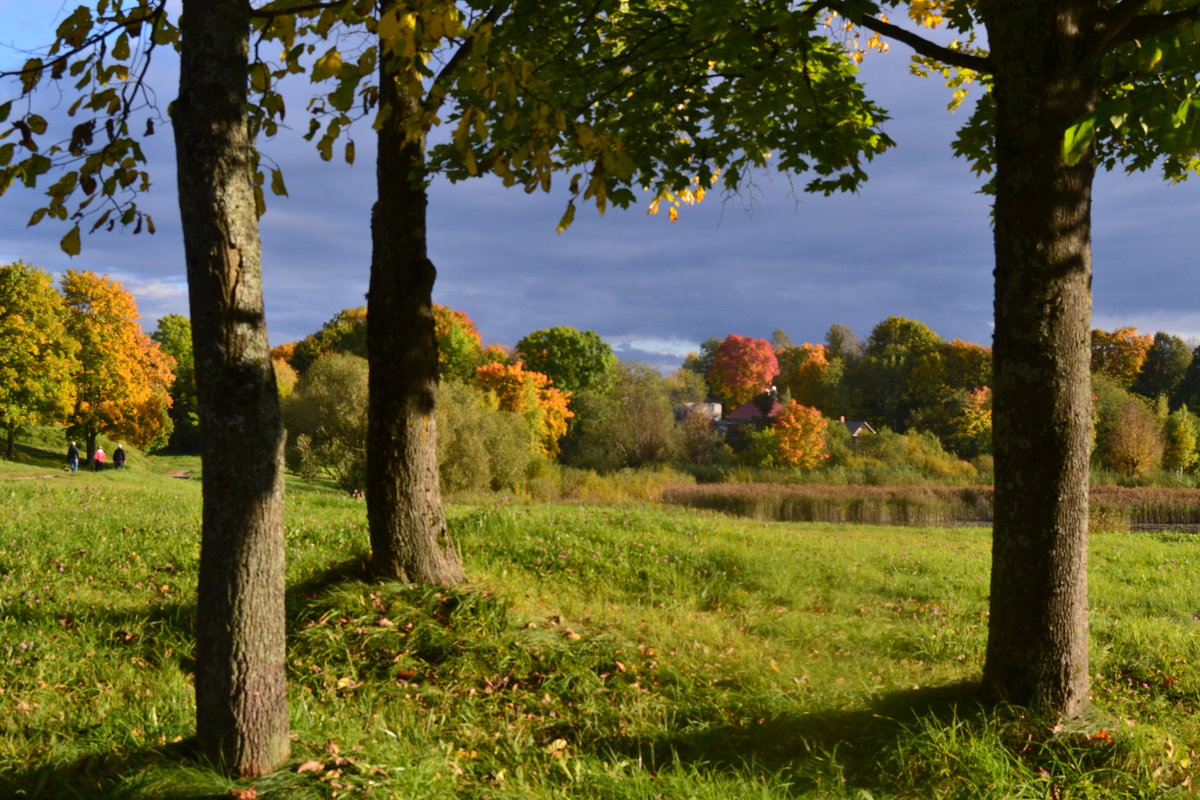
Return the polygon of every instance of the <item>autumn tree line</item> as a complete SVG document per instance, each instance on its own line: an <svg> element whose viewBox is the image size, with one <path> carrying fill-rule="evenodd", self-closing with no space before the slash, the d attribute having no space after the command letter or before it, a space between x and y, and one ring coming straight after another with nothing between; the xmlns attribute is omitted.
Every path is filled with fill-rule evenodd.
<svg viewBox="0 0 1200 800"><path fill-rule="evenodd" d="M715 480L738 466L809 470L839 468L838 481L855 468L861 480L987 480L991 471L991 350L959 339L945 341L922 322L891 316L875 326L865 340L843 325L831 325L822 343L796 344L780 329L769 340L744 336L710 337L670 375L641 363L621 362L598 334L563 326L532 332L512 347L485 344L467 313L436 304L434 312L439 368L439 473L444 490L518 490L550 462L599 472L666 464ZM178 313L161 317L152 335L143 333L134 297L117 282L90 271L67 271L56 288L49 273L20 262L0 267L0 418L7 457L13 458L16 434L28 424L55 424L86 445L89 459L100 433L146 450L198 451L200 442L190 321ZM1200 349L1162 330L1152 336L1126 327L1091 331L1094 431L1093 465L1127 479L1176 480L1199 463L1200 417ZM366 487L367 308L344 309L309 337L271 350L288 436L286 463L301 476L331 478L347 490ZM763 414L728 431L703 410L706 403L721 403L726 415L749 402ZM853 442L841 420L867 421L876 433Z"/></svg>
<svg viewBox="0 0 1200 800"><path fill-rule="evenodd" d="M707 480L721 480L745 467L812 472L807 480L890 482L985 481L991 479L991 348L958 339L945 341L922 322L894 316L881 321L864 340L843 325L832 325L822 343L793 344L786 331L777 330L769 340L737 335L709 338L670 375L642 363L621 362L596 333L563 326L534 331L511 347L483 344L478 328L465 312L434 306L439 357L438 458L443 490L520 490L532 475L545 474L548 463L599 472L668 465ZM1143 335L1126 327L1091 332L1095 421L1094 466L1122 480L1174 480L1197 464L1199 419L1188 409L1200 403L1200 363L1193 348L1172 334ZM288 467L309 478L330 477L349 490L365 486L366 308L341 311L313 335L272 350L288 428ZM749 402L762 414L731 427L706 410L719 403L726 416ZM843 420L867 421L876 433L853 439Z"/></svg>

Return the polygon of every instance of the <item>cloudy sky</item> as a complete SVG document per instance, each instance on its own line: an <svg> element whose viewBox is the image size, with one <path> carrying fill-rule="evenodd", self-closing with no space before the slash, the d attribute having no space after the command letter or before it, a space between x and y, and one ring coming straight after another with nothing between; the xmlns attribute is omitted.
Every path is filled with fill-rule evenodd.
<svg viewBox="0 0 1200 800"><path fill-rule="evenodd" d="M753 191L725 200L712 192L702 205L684 208L677 223L636 210L599 215L581 208L571 229L560 235L554 229L566 203L563 195L527 195L486 179L432 187L429 253L440 272L434 300L468 312L488 343L512 344L531 331L560 324L597 332L623 355L669 367L709 335L767 336L781 328L796 342L821 340L832 323L847 325L865 338L875 324L891 314L922 320L942 336L990 344L992 288L988 203L966 163L953 158L948 145L968 111L946 112L948 92L936 82L907 75L908 53L899 45L888 55L871 55L863 69L869 90L893 115L885 129L899 145L871 165L871 179L858 194L830 198L794 194L786 177L760 174ZM283 168L290 196L272 199L262 223L268 328L274 345L309 335L341 309L365 303L370 251L368 220L373 191L373 146L368 128L356 135L356 165L320 163L311 144L290 133L264 144L264 153ZM1094 326L1109 329L1125 324L1200 339L1199 181L1169 186L1154 175L1101 175L1096 186L1094 216ZM57 273L70 267L107 273L134 292L148 330L163 313L186 313L186 283L176 202L171 132L164 124L148 151L154 187L142 204L156 219L156 236L101 232L84 238L82 255L70 260L57 249L66 227L52 221L26 229L35 193L15 187L0 200L0 262L22 259ZM26 58L18 49L44 40L68 5L0 0L0 68L18 65ZM163 108L176 91L169 68L155 83Z"/></svg>

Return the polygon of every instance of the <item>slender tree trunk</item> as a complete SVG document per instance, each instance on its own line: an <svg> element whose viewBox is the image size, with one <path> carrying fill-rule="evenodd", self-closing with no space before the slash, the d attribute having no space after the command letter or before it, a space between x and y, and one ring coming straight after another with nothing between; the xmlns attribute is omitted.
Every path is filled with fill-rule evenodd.
<svg viewBox="0 0 1200 800"><path fill-rule="evenodd" d="M196 676L197 732L200 752L232 775L259 776L275 768L289 753L285 671L283 491L282 470L283 433L264 317L259 236L250 160L252 144L246 108L249 8L247 0L184 0L180 92L174 111L179 190L187 267L199 412L203 434L203 522L198 596Z"/></svg>
<svg viewBox="0 0 1200 800"><path fill-rule="evenodd" d="M437 274L426 250L425 136L406 142L406 124L419 110L420 87L408 85L409 77L395 69L395 61L381 42L380 73L380 104L391 111L382 115L377 162L378 199L372 214L372 261L369 291L368 353L370 365L369 396L367 505L372 549L372 570L377 575L411 582L453 584L465 578L442 512L436 448L435 400L438 380L437 350L432 313L432 289Z"/></svg>
<svg viewBox="0 0 1200 800"><path fill-rule="evenodd" d="M989 633L984 674L985 687L1010 702L1069 718L1081 714L1088 704L1087 589L1088 463L1091 439L1090 348L1090 206L1095 163L1090 154L1073 167L1063 162L1062 143L1065 129L1094 107L1099 69L1086 48L1092 22L1081 9L1084 4L1025 0L988 3L984 12L995 69L996 132L994 404L995 506Z"/></svg>
<svg viewBox="0 0 1200 800"><path fill-rule="evenodd" d="M10 428L6 433L6 457L9 461L15 459L15 442L16 428Z"/></svg>

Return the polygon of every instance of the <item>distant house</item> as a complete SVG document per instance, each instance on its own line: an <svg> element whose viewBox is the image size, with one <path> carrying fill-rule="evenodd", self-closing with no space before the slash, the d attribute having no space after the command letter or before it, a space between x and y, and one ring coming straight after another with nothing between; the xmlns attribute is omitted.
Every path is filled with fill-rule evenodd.
<svg viewBox="0 0 1200 800"><path fill-rule="evenodd" d="M774 400L765 416L759 404L752 400L744 403L727 416L728 421L736 422L742 422L755 421L764 419L771 420L775 419L784 408L783 404Z"/></svg>
<svg viewBox="0 0 1200 800"><path fill-rule="evenodd" d="M718 403L709 403L685 403L675 407L674 411L676 422L683 422L695 414L700 414L714 423L721 420L723 409L722 404Z"/></svg>
<svg viewBox="0 0 1200 800"><path fill-rule="evenodd" d="M726 431L730 433L738 433L743 426L752 426L772 423L785 407L775 399L765 415L759 404L754 401L748 401L727 415L723 421Z"/></svg>
<svg viewBox="0 0 1200 800"><path fill-rule="evenodd" d="M864 433L875 434L876 432L868 422L864 421L847 421L843 415L839 421L846 427L852 438L857 439Z"/></svg>

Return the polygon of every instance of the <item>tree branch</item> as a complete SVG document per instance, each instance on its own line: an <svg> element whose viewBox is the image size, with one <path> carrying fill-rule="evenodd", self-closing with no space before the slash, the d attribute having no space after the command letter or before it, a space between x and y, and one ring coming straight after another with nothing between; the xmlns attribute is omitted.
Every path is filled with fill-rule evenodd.
<svg viewBox="0 0 1200 800"><path fill-rule="evenodd" d="M462 44L455 51L434 77L423 104L426 111L436 111L443 103L448 90L444 83L455 74L459 67L471 54L478 37L479 30L485 26L495 24L508 8L509 4L501 2L495 5L481 18L475 21Z"/></svg>
<svg viewBox="0 0 1200 800"><path fill-rule="evenodd" d="M968 69L982 73L989 73L993 70L989 58L969 54L939 45L919 35L900 27L873 17L865 15L853 21L868 29L894 40L906 44L919 54L935 59L949 65ZM830 8L837 8L836 4L830 4Z"/></svg>
<svg viewBox="0 0 1200 800"><path fill-rule="evenodd" d="M1105 44L1110 47L1161 34L1187 24L1194 24L1200 20L1200 3L1196 3L1178 12L1160 15L1138 15L1140 11L1148 4L1148 0L1124 0L1108 12L1103 22L1103 31L1106 35Z"/></svg>
<svg viewBox="0 0 1200 800"><path fill-rule="evenodd" d="M114 33L137 24L145 23L163 14L165 10L166 0L159 0L156 8L152 11L148 11L144 17L136 18L115 18L111 26L89 36L81 43L61 53L56 53L52 56L48 56L49 62L39 67L0 71L0 78L20 77L46 67L60 61L64 62L99 43Z"/></svg>
<svg viewBox="0 0 1200 800"><path fill-rule="evenodd" d="M270 20L282 16L309 13L347 5L351 0L331 0L327 2L316 2L288 7L280 7L268 4L258 9L253 9L250 14L251 19L263 19Z"/></svg>

